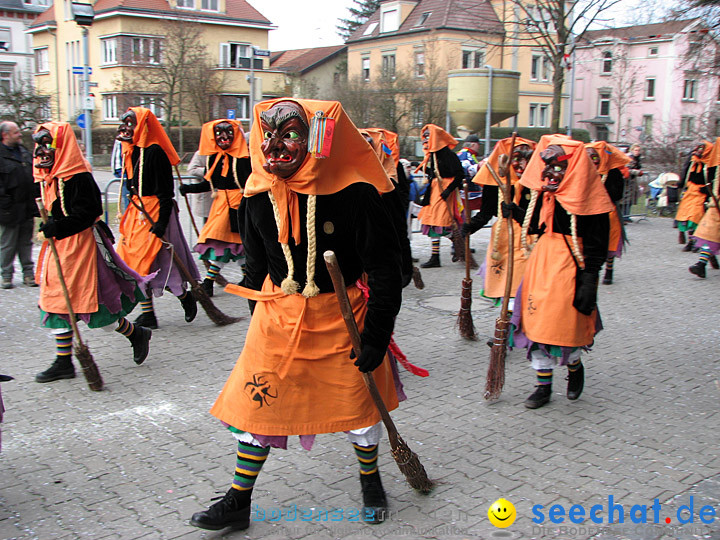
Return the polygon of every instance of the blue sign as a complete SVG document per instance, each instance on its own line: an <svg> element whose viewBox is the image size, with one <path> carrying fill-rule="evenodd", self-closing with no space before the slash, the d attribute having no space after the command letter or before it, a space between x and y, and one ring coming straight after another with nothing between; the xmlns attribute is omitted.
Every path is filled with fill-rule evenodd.
<svg viewBox="0 0 720 540"><path fill-rule="evenodd" d="M232 120L236 118L236 110L234 109L227 109L227 119L231 119Z"/></svg>
<svg viewBox="0 0 720 540"><path fill-rule="evenodd" d="M73 66L72 68L72 72L73 74L82 75L84 72L84 67L82 66ZM88 67L88 74L92 74L92 67Z"/></svg>
<svg viewBox="0 0 720 540"><path fill-rule="evenodd" d="M77 118L76 122L79 128L84 129L86 125L85 120L85 115L86 114L82 113Z"/></svg>

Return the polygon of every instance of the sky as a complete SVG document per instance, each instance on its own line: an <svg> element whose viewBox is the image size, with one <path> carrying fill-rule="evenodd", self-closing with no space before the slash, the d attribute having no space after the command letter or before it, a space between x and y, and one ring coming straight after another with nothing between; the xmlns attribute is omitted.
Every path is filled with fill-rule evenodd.
<svg viewBox="0 0 720 540"><path fill-rule="evenodd" d="M344 43L336 31L339 18L346 18L349 14L348 8L353 4L353 0L247 0L250 4L274 24L279 29L270 31L269 36L269 48L273 51L335 45Z"/></svg>

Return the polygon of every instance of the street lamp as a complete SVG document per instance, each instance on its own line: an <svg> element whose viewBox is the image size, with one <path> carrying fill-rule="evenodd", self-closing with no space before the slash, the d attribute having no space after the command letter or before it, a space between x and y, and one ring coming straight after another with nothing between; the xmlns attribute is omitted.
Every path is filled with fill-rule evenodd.
<svg viewBox="0 0 720 540"><path fill-rule="evenodd" d="M93 99L90 95L89 74L89 57L88 28L92 25L94 18L94 10L91 4L72 2L72 11L73 17L77 25L81 27L83 39L83 68L82 87L83 105L85 124L83 130L86 149L86 155L88 162L92 165L91 113L94 108L94 104Z"/></svg>

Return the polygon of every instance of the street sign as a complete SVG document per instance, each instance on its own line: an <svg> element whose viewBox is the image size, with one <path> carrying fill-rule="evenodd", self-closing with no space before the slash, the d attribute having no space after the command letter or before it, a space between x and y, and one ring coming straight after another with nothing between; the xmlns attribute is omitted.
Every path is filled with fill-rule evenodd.
<svg viewBox="0 0 720 540"><path fill-rule="evenodd" d="M265 57L269 57L271 56L271 52L270 50L258 49L254 47L253 48L255 57L256 56Z"/></svg>
<svg viewBox="0 0 720 540"><path fill-rule="evenodd" d="M84 67L82 66L73 66L72 68L72 72L73 74L82 75L84 72ZM92 74L92 67L88 67L88 74Z"/></svg>
<svg viewBox="0 0 720 540"><path fill-rule="evenodd" d="M84 106L83 108L90 111L94 111L95 109L95 101L93 96L86 96L84 99Z"/></svg>
<svg viewBox="0 0 720 540"><path fill-rule="evenodd" d="M92 88L93 87L98 87L98 83L96 82L92 82L88 81L88 86Z"/></svg>
<svg viewBox="0 0 720 540"><path fill-rule="evenodd" d="M232 120L236 118L236 110L234 109L227 109L227 118Z"/></svg>
<svg viewBox="0 0 720 540"><path fill-rule="evenodd" d="M85 115L86 114L82 113L77 118L76 122L79 128L84 129L86 125L85 120Z"/></svg>

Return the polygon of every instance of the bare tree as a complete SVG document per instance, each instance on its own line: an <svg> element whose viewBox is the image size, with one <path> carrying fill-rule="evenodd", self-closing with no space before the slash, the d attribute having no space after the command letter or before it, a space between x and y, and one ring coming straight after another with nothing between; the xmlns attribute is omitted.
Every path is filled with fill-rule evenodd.
<svg viewBox="0 0 720 540"><path fill-rule="evenodd" d="M35 89L31 78L26 78L16 75L13 79L0 85L0 117L4 120L10 120L16 123L21 130L31 128L50 117L49 109L51 96L39 93Z"/></svg>
<svg viewBox="0 0 720 540"><path fill-rule="evenodd" d="M226 85L225 71L216 69L216 66L210 61L209 57L205 56L188 68L185 83L187 98L200 124L203 124L210 121L215 117L213 109L216 101L213 97L218 96Z"/></svg>
<svg viewBox="0 0 720 540"><path fill-rule="evenodd" d="M638 102L644 82L641 75L644 69L642 66L632 63L628 56L627 47L623 45L617 44L612 48L612 63L613 75L611 79L611 96L610 101L615 107L617 114L617 127L616 140L622 140L622 136L621 132L623 128L622 123L623 117L629 106Z"/></svg>

